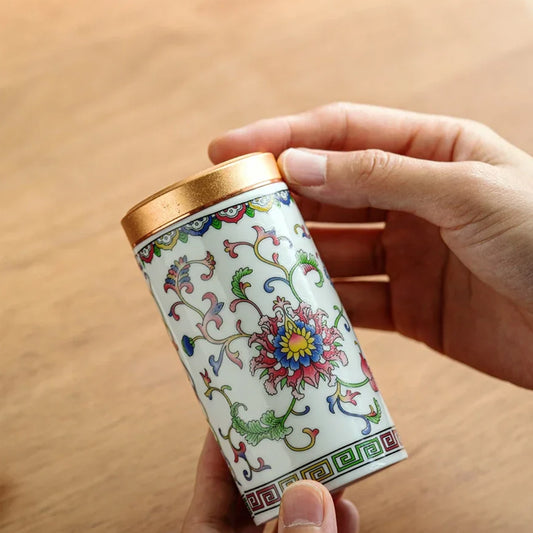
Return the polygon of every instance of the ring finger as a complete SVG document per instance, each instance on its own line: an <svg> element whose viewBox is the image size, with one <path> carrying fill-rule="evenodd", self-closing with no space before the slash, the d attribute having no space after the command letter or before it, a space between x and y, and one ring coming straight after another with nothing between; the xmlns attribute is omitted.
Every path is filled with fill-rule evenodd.
<svg viewBox="0 0 533 533"><path fill-rule="evenodd" d="M383 227L368 227L364 228L355 226L334 224L321 224L309 223L308 227L312 235L321 257L325 264L331 277L336 278L343 278L379 275L385 274L385 253L382 241Z"/></svg>

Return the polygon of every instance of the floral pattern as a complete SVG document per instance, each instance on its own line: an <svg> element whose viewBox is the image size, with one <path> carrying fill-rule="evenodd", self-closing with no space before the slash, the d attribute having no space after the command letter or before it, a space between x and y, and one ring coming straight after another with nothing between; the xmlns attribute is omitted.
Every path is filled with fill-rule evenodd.
<svg viewBox="0 0 533 533"><path fill-rule="evenodd" d="M315 404L306 401L310 394L319 394L325 410L333 416L345 416L357 421L361 435L370 435L373 426L379 424L383 413L377 386L369 367L356 342L342 306L334 304L329 313L315 301L309 303L302 295L324 289L331 292L331 283L318 255L309 245L310 236L303 222L288 226L293 235L279 233L271 227L259 223L247 226L246 232L239 233L240 240L219 239L220 248L204 250L203 255L182 254L169 263L161 286L169 304L164 310L170 331L182 333L173 341L185 361L198 361L194 375L188 372L195 385L203 384L204 401L221 403L227 411L229 424L214 429L221 441L226 442L232 452L231 464L243 464L242 475L246 481L271 468L263 456L254 451L262 442L269 441L297 453L312 449L320 438L320 428L305 425ZM273 208L291 205L291 197L286 189L206 215L169 231L138 251L139 262L143 270L157 257L162 259L162 250L171 250L179 242L203 238L211 230L268 212ZM249 402L228 384L225 369L227 364L234 372L245 373L270 395L276 397L276 407L265 410L256 416L247 415ZM350 364L359 366L360 382L345 381L340 372ZM181 329L173 326L186 320L188 326ZM220 273L217 269L220 262L226 265ZM228 274L228 264L233 265L232 274Z"/></svg>
<svg viewBox="0 0 533 533"><path fill-rule="evenodd" d="M217 213L217 218L222 221L226 222L235 223L239 221L244 215L246 211L246 205L242 204L238 204L238 205L222 210Z"/></svg>
<svg viewBox="0 0 533 533"><path fill-rule="evenodd" d="M183 226L178 230L189 235L200 236L204 234L209 228L212 222L212 216L205 216L188 223Z"/></svg>
<svg viewBox="0 0 533 533"><path fill-rule="evenodd" d="M334 368L340 363L346 366L347 360L345 353L338 348L337 340L342 338L342 334L335 328L327 325L325 312L320 309L313 312L308 304L300 303L296 309L292 309L288 301L278 297L272 307L276 314L272 317L265 316L260 319L261 332L251 336L250 344L256 343L260 346L259 354L251 360L250 367L252 374L261 369L267 369L265 387L268 394L276 394L279 388L290 387L295 398L300 399L304 397L302 386L304 382L318 389L320 379L327 378L328 382L332 382Z"/></svg>
<svg viewBox="0 0 533 533"><path fill-rule="evenodd" d="M368 413L355 410L360 388L369 385L376 392L375 383L365 359L361 356L361 369L366 379L359 383L349 383L342 380L335 374L336 369L348 365L348 358L342 347L344 338L339 326L344 318L346 331L351 331L342 308L335 306L337 317L331 322L326 312L303 301L296 287L296 278L313 276L312 284L320 289L326 280L317 256L304 250L294 250L292 265L283 265L277 248L290 239L262 226L255 225L255 241L224 241L224 251L232 260L239 260L242 249L249 248L258 261L270 268L273 274L264 281L262 289L266 295L274 293L276 283L289 289L292 299L276 295L270 312L266 313L249 295L254 270L249 265L236 269L230 282L231 292L235 298L229 302L229 311L235 314L239 305L248 304L258 314L255 331L244 331L241 319L235 321L235 330L229 335L217 335L224 323L222 312L226 304L212 291L205 291L200 299L210 305L206 312L191 300L196 289L191 273L193 269L202 268L199 281L207 282L214 276L217 262L209 250L203 259L190 259L186 256L180 257L169 266L164 285L165 292L173 291L177 298L170 307L168 316L179 322L182 312L198 316L197 335L184 334L181 338L181 348L186 356L194 357L199 342L217 349L207 360L215 377L219 377L224 358L244 370L240 352L246 346L255 349L256 355L250 358L249 369L252 376L258 375L268 395L276 395L286 388L290 390L292 399L282 414L267 409L258 419L247 420L242 416L247 409L246 404L232 399L231 386L224 384L216 387L207 368L199 373L206 388L204 395L213 402L215 393L223 397L228 406L232 424L224 430L219 427L219 436L230 444L235 461L243 460L247 466L243 474L247 480L255 473L271 467L259 456L255 465L248 459L247 445L254 447L264 440L281 441L292 451L304 451L313 447L319 434L319 428L303 427L302 431L308 441L298 444L291 441L294 428L288 422L291 416L305 416L310 410L309 405L298 411L295 405L306 397L305 385L319 390L321 382L335 391L325 399L332 414L337 412L363 421L362 434L370 433L372 423L378 424L381 416L381 409L376 398ZM243 209L239 206L232 210L224 210L222 217L242 217Z"/></svg>
<svg viewBox="0 0 533 533"><path fill-rule="evenodd" d="M256 211L263 212L268 212L273 207L283 205L290 205L291 199L289 192L285 189L271 194L262 196L244 203L238 204L219 211L212 215L205 216L183 225L164 234L141 249L138 253L141 262L146 263L151 263L154 256L161 257L161 250L172 250L179 242L187 243L190 236L202 236L212 227L216 229L222 229L222 223L237 224L245 215L253 219Z"/></svg>

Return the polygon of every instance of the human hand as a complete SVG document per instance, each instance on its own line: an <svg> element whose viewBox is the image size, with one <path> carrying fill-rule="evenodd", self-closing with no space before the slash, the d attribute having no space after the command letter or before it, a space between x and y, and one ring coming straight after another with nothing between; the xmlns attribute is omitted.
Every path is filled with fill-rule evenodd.
<svg viewBox="0 0 533 533"><path fill-rule="evenodd" d="M297 115L263 120L227 133L212 142L208 151L214 164L253 151L268 151L279 157L279 165L297 200L319 250L354 325L398 331L479 370L533 389L533 158L502 139L486 126L471 121L340 102ZM347 278L386 274L389 281L366 281ZM383 221L385 227L360 227L357 223Z"/></svg>
<svg viewBox="0 0 533 533"><path fill-rule="evenodd" d="M208 432L199 462L195 487L192 500L183 524L182 533L261 533L265 527L254 525L236 488L224 459L212 434ZM358 531L358 512L352 503L342 498L342 493L338 493L333 496L319 483L312 481L300 481L291 485L283 493L279 520L274 531L281 533L354 533Z"/></svg>

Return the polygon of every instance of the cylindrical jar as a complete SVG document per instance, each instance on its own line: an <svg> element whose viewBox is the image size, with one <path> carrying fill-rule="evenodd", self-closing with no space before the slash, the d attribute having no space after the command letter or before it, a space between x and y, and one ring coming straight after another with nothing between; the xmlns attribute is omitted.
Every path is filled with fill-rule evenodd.
<svg viewBox="0 0 533 533"><path fill-rule="evenodd" d="M273 154L255 153L224 163L162 190L131 209L122 221L138 262L240 492L257 525L277 516L284 487L299 479L314 479L333 490L403 459L407 456L341 303L297 207L280 175Z"/></svg>

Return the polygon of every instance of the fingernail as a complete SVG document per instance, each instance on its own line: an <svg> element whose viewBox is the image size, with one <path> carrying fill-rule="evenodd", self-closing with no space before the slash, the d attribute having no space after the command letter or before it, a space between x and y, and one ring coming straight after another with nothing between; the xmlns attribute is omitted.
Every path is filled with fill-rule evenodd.
<svg viewBox="0 0 533 533"><path fill-rule="evenodd" d="M305 150L290 148L282 153L279 159L280 166L286 179L295 184L313 186L322 185L325 181L327 160L326 156Z"/></svg>
<svg viewBox="0 0 533 533"><path fill-rule="evenodd" d="M283 525L288 528L302 526L320 526L324 520L323 511L324 504L322 494L319 488L310 483L304 481L289 485L283 494L281 508L281 516Z"/></svg>

